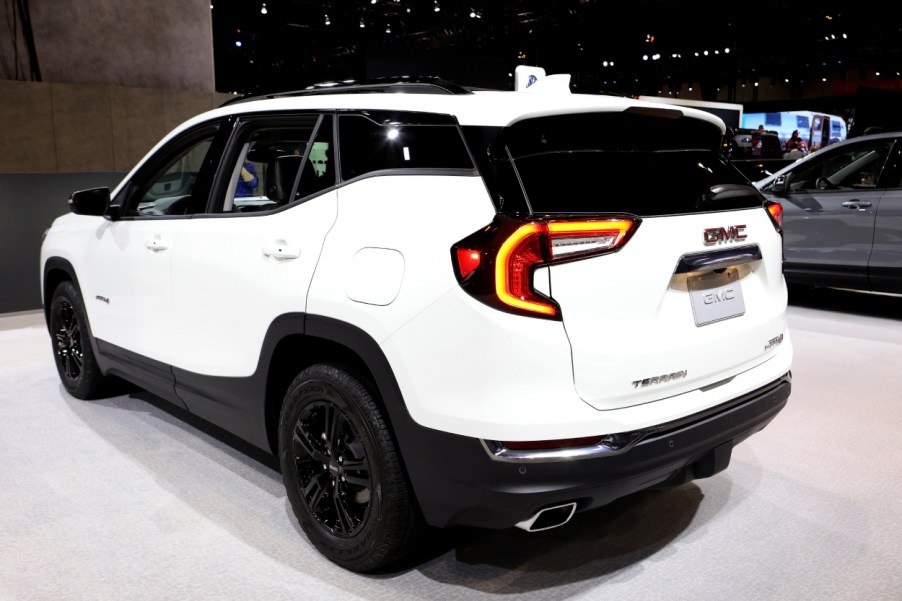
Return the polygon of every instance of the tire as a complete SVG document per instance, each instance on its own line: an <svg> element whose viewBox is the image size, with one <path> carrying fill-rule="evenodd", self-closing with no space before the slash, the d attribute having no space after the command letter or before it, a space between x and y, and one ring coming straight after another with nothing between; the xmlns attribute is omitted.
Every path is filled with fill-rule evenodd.
<svg viewBox="0 0 902 601"><path fill-rule="evenodd" d="M102 397L108 381L103 375L96 361L91 342L91 335L82 297L72 282L64 281L57 286L52 297L49 318L49 326L51 334L55 360L60 379L67 392L74 397L85 400Z"/></svg>
<svg viewBox="0 0 902 601"><path fill-rule="evenodd" d="M281 411L279 427L279 455L282 474L291 506L301 526L314 546L331 561L354 572L371 572L398 562L409 554L423 530L422 520L386 421L370 390L362 380L335 365L317 364L303 370L289 386Z"/></svg>

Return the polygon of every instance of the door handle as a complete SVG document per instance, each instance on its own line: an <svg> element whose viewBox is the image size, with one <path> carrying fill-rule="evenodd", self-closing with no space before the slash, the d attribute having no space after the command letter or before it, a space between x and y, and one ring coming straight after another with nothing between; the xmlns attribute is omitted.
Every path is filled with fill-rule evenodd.
<svg viewBox="0 0 902 601"><path fill-rule="evenodd" d="M264 256L278 260L290 260L298 258L300 255L300 248L291 247L285 240L279 239L268 245L263 247L262 252Z"/></svg>
<svg viewBox="0 0 902 601"><path fill-rule="evenodd" d="M870 201L865 201L854 200L841 203L843 207L862 210L873 205Z"/></svg>
<svg viewBox="0 0 902 601"><path fill-rule="evenodd" d="M144 245L150 250L156 252L168 249L168 243L162 236L158 235L154 235L153 237L146 240Z"/></svg>

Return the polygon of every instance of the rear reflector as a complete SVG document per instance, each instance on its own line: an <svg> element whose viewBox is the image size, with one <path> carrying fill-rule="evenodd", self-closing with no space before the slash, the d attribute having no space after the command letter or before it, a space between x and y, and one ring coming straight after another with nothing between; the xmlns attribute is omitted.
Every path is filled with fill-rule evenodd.
<svg viewBox="0 0 902 601"><path fill-rule="evenodd" d="M481 258L481 253L477 250L459 248L457 251L457 258L458 270L461 278L466 278L479 266Z"/></svg>
<svg viewBox="0 0 902 601"><path fill-rule="evenodd" d="M512 450L529 450L546 449L567 448L582 447L596 445L602 440L602 436L595 436L591 437L587 437L567 439L528 441L500 441L505 448Z"/></svg>

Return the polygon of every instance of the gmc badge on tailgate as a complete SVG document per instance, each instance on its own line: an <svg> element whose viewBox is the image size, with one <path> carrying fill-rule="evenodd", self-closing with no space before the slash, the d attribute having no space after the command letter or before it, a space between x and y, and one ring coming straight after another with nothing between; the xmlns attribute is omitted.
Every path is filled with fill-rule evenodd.
<svg viewBox="0 0 902 601"><path fill-rule="evenodd" d="M703 231L705 244L713 244L719 242L727 242L733 240L744 240L748 236L743 232L747 225L737 225L726 228L722 227L718 228L707 228Z"/></svg>

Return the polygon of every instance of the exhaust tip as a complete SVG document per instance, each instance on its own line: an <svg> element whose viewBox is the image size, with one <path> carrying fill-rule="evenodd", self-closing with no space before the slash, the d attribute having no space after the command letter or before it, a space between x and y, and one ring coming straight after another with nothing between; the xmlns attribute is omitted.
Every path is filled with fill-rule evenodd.
<svg viewBox="0 0 902 601"><path fill-rule="evenodd" d="M516 527L529 532L534 532L552 529L564 525L571 519L575 512L576 508L576 501L564 504L545 508L540 510L529 518L516 524Z"/></svg>

